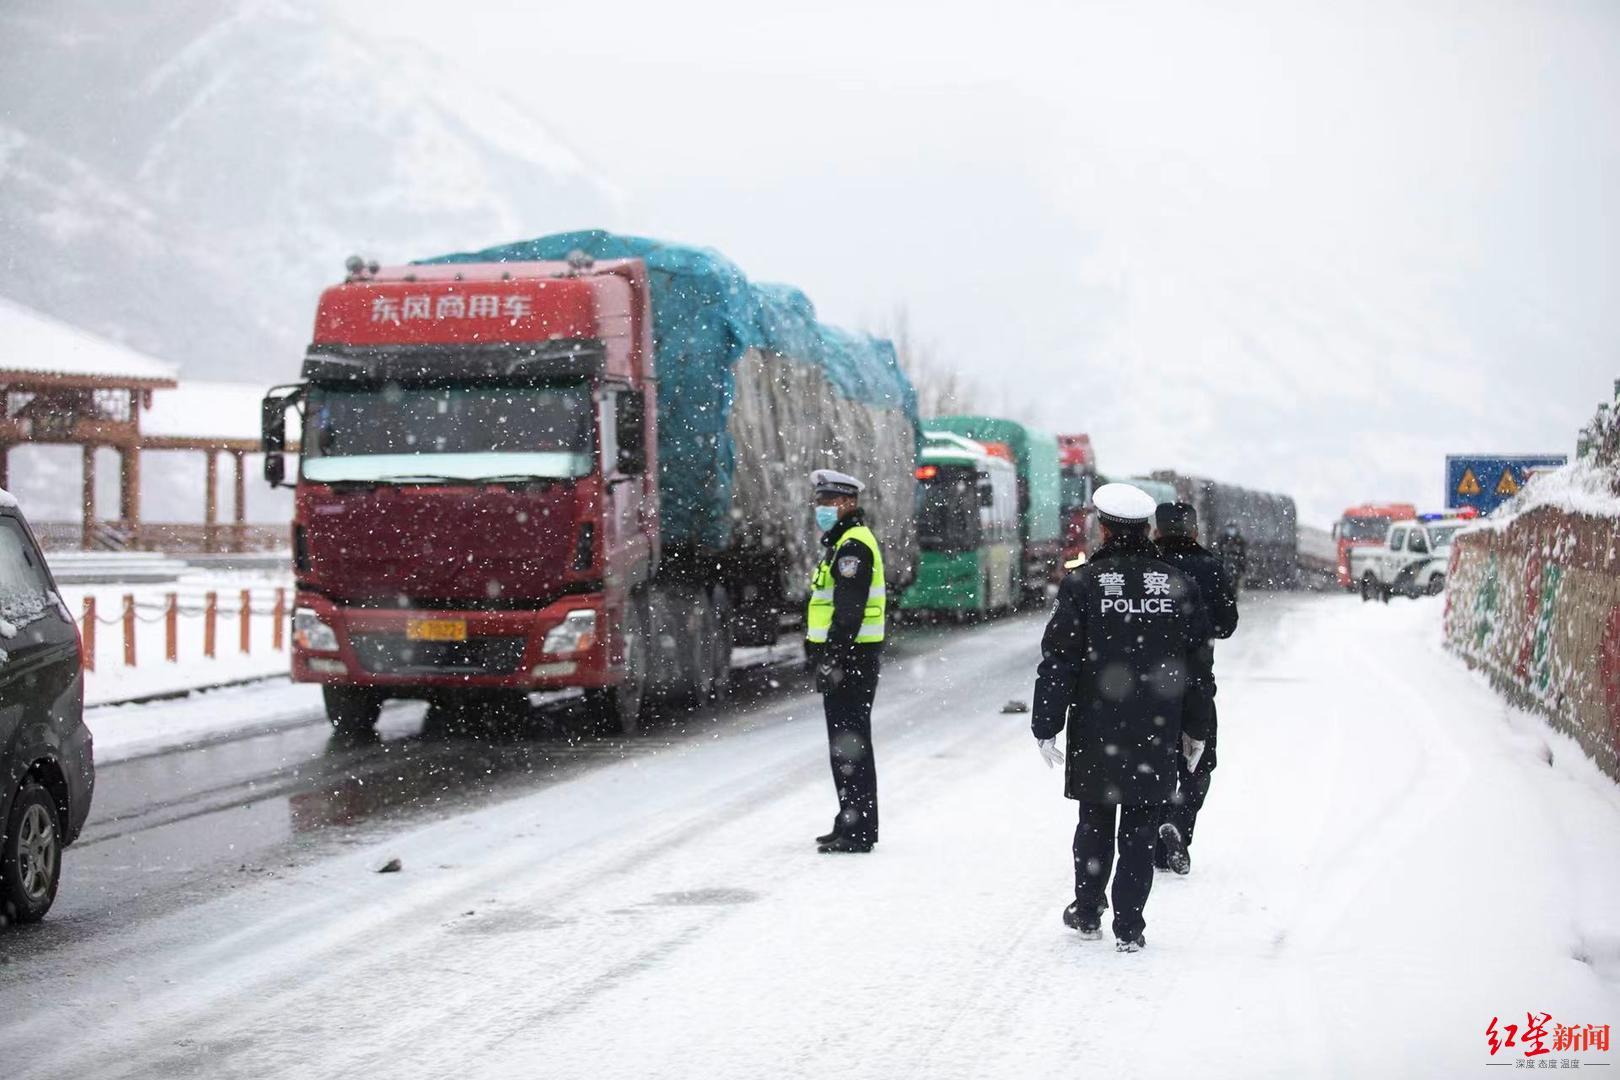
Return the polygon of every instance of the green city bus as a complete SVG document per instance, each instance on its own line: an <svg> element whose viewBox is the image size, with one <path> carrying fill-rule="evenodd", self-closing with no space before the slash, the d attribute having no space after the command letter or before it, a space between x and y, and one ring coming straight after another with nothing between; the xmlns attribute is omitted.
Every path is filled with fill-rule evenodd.
<svg viewBox="0 0 1620 1080"><path fill-rule="evenodd" d="M1011 461L994 454L972 439L945 432L927 431L918 458L919 509L917 518L920 559L916 578L899 599L904 611L947 613L960 616L1012 610L1019 598L1019 517L1016 468Z"/></svg>

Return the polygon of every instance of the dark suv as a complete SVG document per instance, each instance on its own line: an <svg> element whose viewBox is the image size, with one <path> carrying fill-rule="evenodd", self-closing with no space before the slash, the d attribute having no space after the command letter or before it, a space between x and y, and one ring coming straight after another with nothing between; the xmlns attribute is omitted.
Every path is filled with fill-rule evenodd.
<svg viewBox="0 0 1620 1080"><path fill-rule="evenodd" d="M89 812L94 777L91 736L83 721L83 684L77 628L59 596L38 546L14 499L0 490L0 923L38 921L52 906L60 876L63 848L77 837Z"/></svg>

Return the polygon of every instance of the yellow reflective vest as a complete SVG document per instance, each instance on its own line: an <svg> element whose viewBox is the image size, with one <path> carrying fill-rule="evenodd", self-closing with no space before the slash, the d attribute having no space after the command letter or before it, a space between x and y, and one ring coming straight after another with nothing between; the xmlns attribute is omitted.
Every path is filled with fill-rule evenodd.
<svg viewBox="0 0 1620 1080"><path fill-rule="evenodd" d="M839 540L839 547L849 541L859 542L870 550L872 557L872 576L869 586L861 625L855 639L856 643L876 643L884 640L885 630L886 594L882 555L873 532L866 525L854 525L845 531ZM806 618L806 640L812 643L826 643L833 619L834 609L834 588L833 565L836 555L836 548L819 563L814 574Z"/></svg>

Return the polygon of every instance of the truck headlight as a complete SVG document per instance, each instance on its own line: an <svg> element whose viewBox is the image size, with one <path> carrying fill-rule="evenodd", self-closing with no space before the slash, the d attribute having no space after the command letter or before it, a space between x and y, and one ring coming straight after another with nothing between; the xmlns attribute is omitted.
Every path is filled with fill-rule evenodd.
<svg viewBox="0 0 1620 1080"><path fill-rule="evenodd" d="M543 652L549 655L565 655L587 651L595 643L597 612L591 609L580 609L568 613L562 622L547 632L543 644Z"/></svg>
<svg viewBox="0 0 1620 1080"><path fill-rule="evenodd" d="M324 652L333 652L338 650L339 646L336 632L312 611L305 609L296 609L293 618L293 641L296 646L307 651Z"/></svg>

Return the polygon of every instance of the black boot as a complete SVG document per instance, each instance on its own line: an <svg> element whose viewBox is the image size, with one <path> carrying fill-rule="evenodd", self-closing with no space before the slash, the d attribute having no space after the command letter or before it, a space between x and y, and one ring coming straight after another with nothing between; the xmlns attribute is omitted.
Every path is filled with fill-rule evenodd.
<svg viewBox="0 0 1620 1080"><path fill-rule="evenodd" d="M873 850L874 841L852 839L848 837L838 836L818 846L818 853L867 853Z"/></svg>
<svg viewBox="0 0 1620 1080"><path fill-rule="evenodd" d="M1167 822L1160 825L1158 835L1158 843L1164 854L1165 862L1169 869L1179 875L1188 875L1191 865L1190 854L1177 827L1173 824Z"/></svg>
<svg viewBox="0 0 1620 1080"><path fill-rule="evenodd" d="M838 824L836 817L832 830L825 834L818 836L815 841L818 846L827 844L837 839L840 835Z"/></svg>
<svg viewBox="0 0 1620 1080"><path fill-rule="evenodd" d="M1101 938L1101 915L1106 906L1106 901L1101 908L1091 909L1089 905L1083 910L1080 901L1076 900L1066 907L1062 917L1065 925L1077 931L1083 940L1096 940Z"/></svg>

